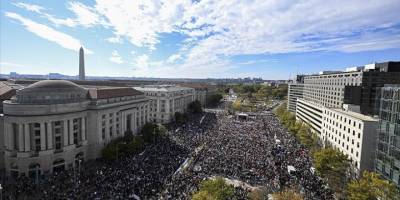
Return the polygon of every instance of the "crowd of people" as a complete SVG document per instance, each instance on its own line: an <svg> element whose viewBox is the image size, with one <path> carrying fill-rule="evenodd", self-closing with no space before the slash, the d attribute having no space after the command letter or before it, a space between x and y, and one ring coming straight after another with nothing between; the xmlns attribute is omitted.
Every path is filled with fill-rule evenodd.
<svg viewBox="0 0 400 200"><path fill-rule="evenodd" d="M270 113L256 119L244 120L238 119L231 115L206 113L192 116L183 124L170 125L168 134L158 139L155 143L148 145L141 154L123 156L118 161L108 162L102 160L90 161L84 164L79 172L70 169L62 172L40 181L37 186L33 180L21 176L16 182L9 186L7 195L5 199L15 199L19 196L43 199L190 199L193 193L197 191L201 181L212 177L219 176L233 180L238 180L254 187L264 187L267 193L275 192L287 187L297 188L308 199L333 199L332 192L324 186L323 181L313 174L308 151L282 126L274 115ZM249 189L235 188L234 199L247 199ZM292 166L296 169L291 173L287 172L288 166Z"/></svg>
<svg viewBox="0 0 400 200"><path fill-rule="evenodd" d="M166 182L166 191L160 196L164 199L189 199L191 194L198 190L198 186L201 181L212 177L219 176L233 180L241 181L257 188L263 188L268 193L277 192L285 187L296 188L301 192L306 199L333 199L333 194L325 185L322 180L313 173L311 162L307 149L300 145L292 135L284 128L273 114L270 113L256 119L245 120L241 120L232 116L218 115L218 124L213 129L206 132L202 137L197 137L195 133L192 139L202 138L203 148L198 153L193 155L193 161L189 167L181 173L173 177L170 182ZM235 199L246 199L249 191L242 190L235 190ZM287 166L292 166L295 170L290 173ZM189 137L187 133L185 137ZM194 144L197 142L190 142Z"/></svg>
<svg viewBox="0 0 400 200"><path fill-rule="evenodd" d="M83 166L80 173L71 169L54 175L44 180L36 187L34 181L26 178L20 178L15 185L12 193L8 193L7 199L20 199L24 197L42 199L155 199L156 194L162 190L165 181L172 176L176 170L185 159L189 153L186 149L172 141L166 137L158 139L156 143L152 144L145 148L144 152L136 155L121 157L118 161L108 162L100 160L87 163Z"/></svg>

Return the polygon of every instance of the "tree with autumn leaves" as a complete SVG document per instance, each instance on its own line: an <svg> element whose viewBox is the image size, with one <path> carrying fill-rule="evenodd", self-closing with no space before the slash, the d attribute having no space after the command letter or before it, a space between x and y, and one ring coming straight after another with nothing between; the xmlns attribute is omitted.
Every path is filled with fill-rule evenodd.
<svg viewBox="0 0 400 200"><path fill-rule="evenodd" d="M372 172L364 171L361 178L357 180L354 180L349 183L347 187L347 198L350 200L396 200L400 198L398 191L395 185L386 180L382 179L379 174Z"/></svg>

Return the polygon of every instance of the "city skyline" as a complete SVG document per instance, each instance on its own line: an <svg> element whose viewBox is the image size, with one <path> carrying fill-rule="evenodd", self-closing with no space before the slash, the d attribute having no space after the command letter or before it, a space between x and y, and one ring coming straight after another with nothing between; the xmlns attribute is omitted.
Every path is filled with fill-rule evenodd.
<svg viewBox="0 0 400 200"><path fill-rule="evenodd" d="M398 0L384 2L374 1L367 3L360 1L332 2L312 1L305 3L284 1L276 2L241 1L228 3L223 1L212 3L205 1L196 2L186 1L166 2L162 4L154 1L133 3L129 7L117 1L93 1L81 3L74 1L63 1L59 3L44 1L1 1L1 35L0 71L3 75L14 71L21 74L40 74L59 73L67 75L78 75L78 52L81 45L85 48L86 76L111 76L173 78L218 78L261 77L265 79L284 79L293 78L295 74L309 74L324 70L342 70L347 67L364 65L375 62L397 61L400 50Z"/></svg>

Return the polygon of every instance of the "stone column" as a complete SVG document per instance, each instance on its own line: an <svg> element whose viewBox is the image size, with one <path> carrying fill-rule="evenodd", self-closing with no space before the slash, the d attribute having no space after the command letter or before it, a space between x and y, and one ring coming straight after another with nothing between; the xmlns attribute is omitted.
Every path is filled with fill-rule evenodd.
<svg viewBox="0 0 400 200"><path fill-rule="evenodd" d="M106 113L105 116L106 116L105 119L105 140L107 143L110 139L109 124L109 113Z"/></svg>
<svg viewBox="0 0 400 200"><path fill-rule="evenodd" d="M82 122L81 127L81 137L82 141L85 141L86 139L86 122L85 117L82 117L81 124Z"/></svg>
<svg viewBox="0 0 400 200"><path fill-rule="evenodd" d="M5 143L6 145L6 149L13 150L14 150L15 146L14 148L14 134L17 134L15 133L14 132L14 127L13 129L12 123L5 123L5 125L6 129L5 129L7 142Z"/></svg>
<svg viewBox="0 0 400 200"><path fill-rule="evenodd" d="M172 106L171 104L172 110L172 114L175 114L175 97L172 97Z"/></svg>
<svg viewBox="0 0 400 200"><path fill-rule="evenodd" d="M63 142L64 146L68 146L68 120L63 120Z"/></svg>
<svg viewBox="0 0 400 200"><path fill-rule="evenodd" d="M23 124L18 124L18 149L20 152L24 151L24 142L23 138L24 140L23 131Z"/></svg>
<svg viewBox="0 0 400 200"><path fill-rule="evenodd" d="M12 140L14 133L15 135L14 130L14 128L13 130L12 124L6 123L4 123L4 134L5 132L4 139L4 143L6 147L6 149L14 150L13 145L13 140ZM10 127L11 125L11 129Z"/></svg>
<svg viewBox="0 0 400 200"><path fill-rule="evenodd" d="M41 149L42 151L46 150L46 138L45 127L45 123L43 122L41 123L40 124L40 137Z"/></svg>
<svg viewBox="0 0 400 200"><path fill-rule="evenodd" d="M116 119L117 112L116 111L113 115L113 132L115 136L117 133L117 132L116 129L117 131L116 124L117 124Z"/></svg>
<svg viewBox="0 0 400 200"><path fill-rule="evenodd" d="M120 128L122 135L125 135L126 127L125 122L126 124L126 116L124 112L121 112L120 115Z"/></svg>
<svg viewBox="0 0 400 200"><path fill-rule="evenodd" d="M74 144L74 138L73 131L74 133L73 124L73 119L69 120L69 144L72 145Z"/></svg>
<svg viewBox="0 0 400 200"><path fill-rule="evenodd" d="M27 124L24 124L24 131L25 150L27 152L31 150L31 146L30 143L31 145L30 130L29 123L25 123Z"/></svg>
<svg viewBox="0 0 400 200"><path fill-rule="evenodd" d="M132 114L131 123L131 127L133 134L137 134L136 126L137 122L136 123L137 119L137 115L135 110Z"/></svg>
<svg viewBox="0 0 400 200"><path fill-rule="evenodd" d="M48 122L47 125L47 149L53 149L53 129L52 122Z"/></svg>

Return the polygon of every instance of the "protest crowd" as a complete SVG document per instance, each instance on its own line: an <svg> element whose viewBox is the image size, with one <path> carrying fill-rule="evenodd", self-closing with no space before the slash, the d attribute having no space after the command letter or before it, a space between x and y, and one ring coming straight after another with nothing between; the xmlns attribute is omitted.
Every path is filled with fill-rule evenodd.
<svg viewBox="0 0 400 200"><path fill-rule="evenodd" d="M268 193L276 192L287 187L296 188L307 199L333 199L333 194L319 177L315 175L312 169L312 163L308 150L304 147L282 126L277 118L271 112L267 112L255 119L239 119L232 115L208 113L204 113L191 116L184 124L170 124L166 135L159 138L153 143L146 146L142 153L124 156L114 161L96 160L83 163L80 169L70 169L43 179L38 182L25 177L21 177L5 186L4 199L129 199L190 199L193 193L197 191L201 181L218 176L233 180L237 180L255 188L262 188ZM237 187L234 193L234 199L247 199L250 189ZM290 165L291 171L287 170Z"/></svg>

